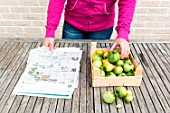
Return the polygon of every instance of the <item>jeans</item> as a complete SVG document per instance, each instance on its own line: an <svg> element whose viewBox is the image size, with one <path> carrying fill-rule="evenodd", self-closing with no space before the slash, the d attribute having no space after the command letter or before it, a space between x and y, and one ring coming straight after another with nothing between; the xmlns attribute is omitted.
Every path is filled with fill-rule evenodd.
<svg viewBox="0 0 170 113"><path fill-rule="evenodd" d="M105 30L93 32L88 32L81 30L78 29L73 26L67 22L65 21L63 26L63 30L62 37L64 39L92 39L101 40L110 39L111 36L113 31L113 27L109 28Z"/></svg>

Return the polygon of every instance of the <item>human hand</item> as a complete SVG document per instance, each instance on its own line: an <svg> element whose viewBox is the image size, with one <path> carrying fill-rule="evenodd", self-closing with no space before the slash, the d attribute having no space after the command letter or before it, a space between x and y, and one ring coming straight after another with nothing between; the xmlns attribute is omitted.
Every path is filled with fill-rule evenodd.
<svg viewBox="0 0 170 113"><path fill-rule="evenodd" d="M120 46L121 50L121 57L122 59L128 56L130 52L130 48L129 43L128 41L122 38L116 38L116 39L110 50L111 51L117 47L115 46Z"/></svg>
<svg viewBox="0 0 170 113"><path fill-rule="evenodd" d="M53 52L56 48L54 46L54 38L47 37L44 39L43 46L49 47L49 49Z"/></svg>

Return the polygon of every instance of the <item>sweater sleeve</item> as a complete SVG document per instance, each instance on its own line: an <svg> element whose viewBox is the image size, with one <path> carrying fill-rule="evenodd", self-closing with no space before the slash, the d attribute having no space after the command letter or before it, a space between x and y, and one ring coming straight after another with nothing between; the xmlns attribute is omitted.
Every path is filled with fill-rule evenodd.
<svg viewBox="0 0 170 113"><path fill-rule="evenodd" d="M57 28L60 21L61 16L64 6L65 0L50 0L49 2L47 14L47 25L45 26L46 28L46 33L45 37L53 37L54 39L55 35L55 32Z"/></svg>
<svg viewBox="0 0 170 113"><path fill-rule="evenodd" d="M129 36L130 30L130 25L132 21L134 13L136 2L136 0L119 0L118 5L119 10L118 13L118 22L116 28L115 28L117 32L117 38L123 38L128 41L129 41L128 34Z"/></svg>

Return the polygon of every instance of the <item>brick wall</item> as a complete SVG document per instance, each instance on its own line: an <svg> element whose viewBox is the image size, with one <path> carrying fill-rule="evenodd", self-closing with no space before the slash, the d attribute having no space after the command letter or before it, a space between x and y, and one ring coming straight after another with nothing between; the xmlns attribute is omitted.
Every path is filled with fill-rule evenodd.
<svg viewBox="0 0 170 113"><path fill-rule="evenodd" d="M48 0L0 0L0 38L43 38L45 34L46 15L48 3ZM137 0L137 5L134 18L132 24L130 38L131 39L147 40L152 39L170 39L170 0L165 1L161 0ZM56 36L57 38L61 38L63 19L63 14L61 19L60 24L56 32ZM112 37L113 39L116 35L116 32L114 30ZM116 27L116 23L115 21L115 25Z"/></svg>

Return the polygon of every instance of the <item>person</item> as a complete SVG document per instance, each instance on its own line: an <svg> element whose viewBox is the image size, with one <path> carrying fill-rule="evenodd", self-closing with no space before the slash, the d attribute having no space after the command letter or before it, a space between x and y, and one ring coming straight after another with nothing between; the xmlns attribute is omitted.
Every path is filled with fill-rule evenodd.
<svg viewBox="0 0 170 113"><path fill-rule="evenodd" d="M55 49L54 46L54 35L60 20L63 9L65 9L64 15L64 21L62 37L64 39L110 39L111 35L113 31L115 14L115 4L117 0L67 0L67 2L65 6L66 0L50 0L49 3L48 8L48 12L46 29L46 33L43 44L44 46L48 46L51 50ZM128 36L130 32L130 26L133 19L134 12L136 3L136 0L118 0L118 19L117 26L116 25L115 29L117 32L117 36L111 48L110 47L110 51L117 47L115 46L120 46L121 50L121 58L123 58L127 57L130 51L129 43L129 39Z"/></svg>

